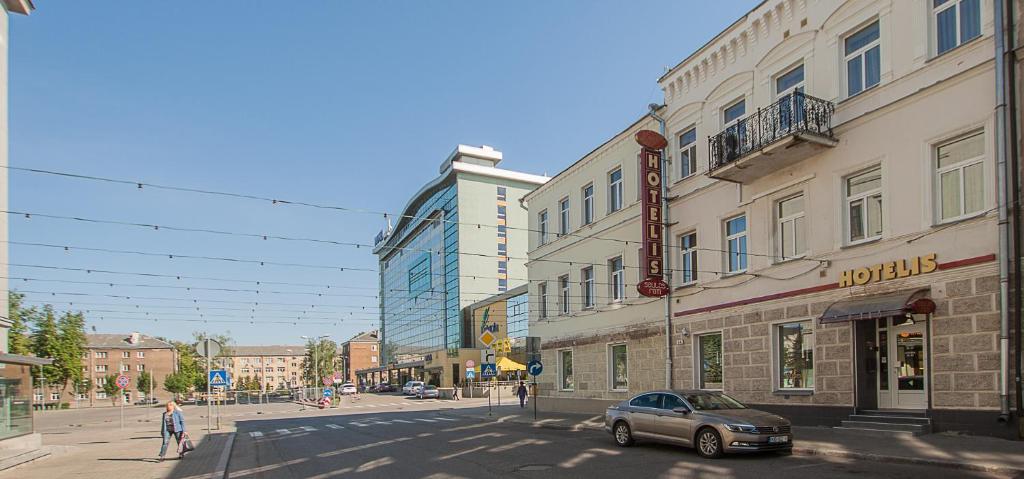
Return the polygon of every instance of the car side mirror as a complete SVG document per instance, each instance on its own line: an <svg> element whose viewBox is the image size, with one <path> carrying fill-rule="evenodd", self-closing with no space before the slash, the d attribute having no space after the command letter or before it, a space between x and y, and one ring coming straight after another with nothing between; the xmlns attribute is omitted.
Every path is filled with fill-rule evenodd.
<svg viewBox="0 0 1024 479"><path fill-rule="evenodd" d="M683 414L688 414L691 412L689 408L683 407L675 407L674 409L673 407L673 412Z"/></svg>

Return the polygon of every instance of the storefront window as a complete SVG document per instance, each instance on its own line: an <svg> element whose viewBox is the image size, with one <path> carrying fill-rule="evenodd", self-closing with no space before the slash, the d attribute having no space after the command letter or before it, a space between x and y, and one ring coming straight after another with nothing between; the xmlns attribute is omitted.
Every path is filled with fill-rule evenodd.
<svg viewBox="0 0 1024 479"><path fill-rule="evenodd" d="M560 351L560 373L561 389L566 390L574 390L573 369L573 359L571 350Z"/></svg>
<svg viewBox="0 0 1024 479"><path fill-rule="evenodd" d="M722 389L722 339L721 334L706 334L698 337L699 347L699 389Z"/></svg>
<svg viewBox="0 0 1024 479"><path fill-rule="evenodd" d="M611 389L616 390L624 390L628 389L627 347L625 344L618 344L610 347L611 365Z"/></svg>
<svg viewBox="0 0 1024 479"><path fill-rule="evenodd" d="M12 437L31 433L33 428L30 374L30 366L16 364L0 363L0 440Z"/></svg>
<svg viewBox="0 0 1024 479"><path fill-rule="evenodd" d="M813 364L813 352L814 344L810 321L804 322L783 324L777 326L779 374L778 383L781 389L813 389L814 385Z"/></svg>

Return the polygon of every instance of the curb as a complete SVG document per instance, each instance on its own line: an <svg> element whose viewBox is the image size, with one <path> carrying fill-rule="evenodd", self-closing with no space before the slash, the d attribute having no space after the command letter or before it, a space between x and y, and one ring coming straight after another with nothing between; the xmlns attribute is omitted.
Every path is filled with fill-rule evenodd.
<svg viewBox="0 0 1024 479"><path fill-rule="evenodd" d="M1024 474L1024 468L971 463L936 459L896 456L844 450L824 449L795 445L792 450L793 455L810 456L821 456L868 460L876 462L931 466L1009 475ZM583 430L602 431L602 427L597 426L574 424L545 423L516 420L505 421L511 423L556 430L579 431ZM494 417L474 415L452 414L451 415L480 420L494 420Z"/></svg>
<svg viewBox="0 0 1024 479"><path fill-rule="evenodd" d="M232 432L229 436L214 471L210 476L210 479L223 479L227 477L228 473L228 464L233 448L234 441L237 434L236 432Z"/></svg>

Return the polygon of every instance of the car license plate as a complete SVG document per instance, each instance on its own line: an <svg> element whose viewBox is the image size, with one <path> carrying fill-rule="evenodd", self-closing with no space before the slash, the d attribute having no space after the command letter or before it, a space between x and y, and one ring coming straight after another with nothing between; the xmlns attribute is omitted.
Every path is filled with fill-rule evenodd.
<svg viewBox="0 0 1024 479"><path fill-rule="evenodd" d="M768 442L771 443L785 443L789 442L789 436L770 436Z"/></svg>

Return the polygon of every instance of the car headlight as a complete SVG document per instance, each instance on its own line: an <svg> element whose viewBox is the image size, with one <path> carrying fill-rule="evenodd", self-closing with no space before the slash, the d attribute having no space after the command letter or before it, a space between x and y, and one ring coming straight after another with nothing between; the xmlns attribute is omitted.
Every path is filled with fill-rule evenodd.
<svg viewBox="0 0 1024 479"><path fill-rule="evenodd" d="M733 432L739 432L752 433L756 432L756 427L752 425L736 424L726 424L725 428Z"/></svg>

